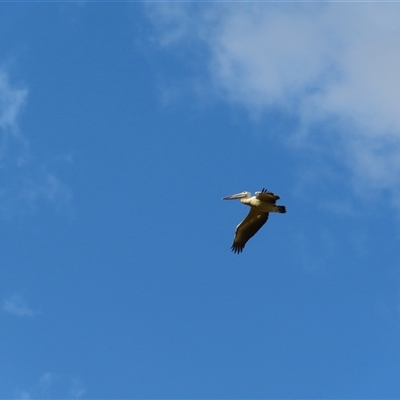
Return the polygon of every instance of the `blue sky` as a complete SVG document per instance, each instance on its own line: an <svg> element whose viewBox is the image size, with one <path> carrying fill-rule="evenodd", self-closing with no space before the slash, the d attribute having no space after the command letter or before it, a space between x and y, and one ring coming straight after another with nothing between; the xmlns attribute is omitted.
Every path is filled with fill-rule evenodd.
<svg viewBox="0 0 400 400"><path fill-rule="evenodd" d="M399 268L400 152L400 51L400 3L177 3L6 2L0 4L0 221L0 325L0 398L400 398L400 272ZM221 197L245 190L253 192L265 187L279 194L288 214L274 214L239 256L230 251L235 227L249 210L238 202L222 202Z"/></svg>

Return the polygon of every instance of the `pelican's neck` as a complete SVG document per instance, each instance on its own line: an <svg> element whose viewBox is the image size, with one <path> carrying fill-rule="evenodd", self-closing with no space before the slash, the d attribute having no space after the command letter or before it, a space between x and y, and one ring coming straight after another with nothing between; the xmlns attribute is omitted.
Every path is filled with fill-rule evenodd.
<svg viewBox="0 0 400 400"><path fill-rule="evenodd" d="M240 202L246 205L250 205L252 196L251 195L247 195L249 196L240 199Z"/></svg>

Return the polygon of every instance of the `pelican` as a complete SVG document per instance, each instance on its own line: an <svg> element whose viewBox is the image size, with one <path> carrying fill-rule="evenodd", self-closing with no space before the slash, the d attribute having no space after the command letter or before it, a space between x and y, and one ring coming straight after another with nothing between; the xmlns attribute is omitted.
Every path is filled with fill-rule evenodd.
<svg viewBox="0 0 400 400"><path fill-rule="evenodd" d="M255 196L252 196L250 192L245 191L240 193L228 196L222 198L222 200L231 200L240 199L240 202L251 207L250 211L244 220L236 227L234 240L231 248L234 253L241 253L243 250L248 240L257 233L259 229L263 226L268 219L270 212L286 213L286 207L281 205L275 205L276 202L280 197L271 192L267 191L265 188L260 191L255 192Z"/></svg>

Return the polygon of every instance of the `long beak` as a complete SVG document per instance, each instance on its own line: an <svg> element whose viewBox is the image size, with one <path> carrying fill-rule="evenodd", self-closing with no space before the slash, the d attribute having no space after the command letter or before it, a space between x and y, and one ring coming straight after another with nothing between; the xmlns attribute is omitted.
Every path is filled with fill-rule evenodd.
<svg viewBox="0 0 400 400"><path fill-rule="evenodd" d="M222 198L222 200L231 200L243 198L247 196L246 193L239 193L237 194L236 194L228 196Z"/></svg>

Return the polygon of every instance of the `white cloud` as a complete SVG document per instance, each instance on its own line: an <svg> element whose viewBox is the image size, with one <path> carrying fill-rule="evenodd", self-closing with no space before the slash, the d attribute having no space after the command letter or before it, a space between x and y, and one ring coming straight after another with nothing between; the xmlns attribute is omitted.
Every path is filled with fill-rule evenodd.
<svg viewBox="0 0 400 400"><path fill-rule="evenodd" d="M34 311L28 307L22 297L18 294L13 294L7 299L3 302L3 311L4 311L13 315L19 316L23 316L34 317L37 313L38 312Z"/></svg>
<svg viewBox="0 0 400 400"><path fill-rule="evenodd" d="M61 399L79 399L84 395L85 391L83 384L79 379L70 377L70 376L63 374L56 374L52 372L47 372L40 376L40 377L35 385L28 390L18 391L17 398L28 399L35 398L50 399L54 398Z"/></svg>
<svg viewBox="0 0 400 400"><path fill-rule="evenodd" d="M309 148L322 147L351 172L351 182L355 191L369 188L390 189L396 198L400 197L400 156L400 3L322 3L235 3L197 6L195 17L192 6L184 5L166 5L151 15L163 39L159 42L167 49L194 38L207 47L209 52L207 64L210 79L223 97L229 101L245 106L251 113L276 110L298 121L295 132L287 133L285 141Z"/></svg>
<svg viewBox="0 0 400 400"><path fill-rule="evenodd" d="M9 77L4 68L0 68L0 217L7 218L34 209L37 203L44 200L56 205L68 203L71 197L71 192L54 174L49 172L45 166L37 162L35 156L30 149L28 137L20 132L18 121L23 108L27 103L28 89L24 87L18 87L12 84Z"/></svg>
<svg viewBox="0 0 400 400"><path fill-rule="evenodd" d="M16 129L17 119L23 105L25 104L28 92L27 88L17 88L11 87L8 77L4 70L0 70L0 128L5 129Z"/></svg>

